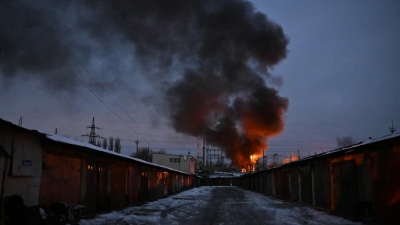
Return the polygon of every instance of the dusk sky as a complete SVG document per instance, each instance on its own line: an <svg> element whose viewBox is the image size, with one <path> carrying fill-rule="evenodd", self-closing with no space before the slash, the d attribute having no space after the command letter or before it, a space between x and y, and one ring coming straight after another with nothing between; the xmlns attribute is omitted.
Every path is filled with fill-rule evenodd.
<svg viewBox="0 0 400 225"><path fill-rule="evenodd" d="M126 15L96 11L90 3L83 5L74 1L52 5L47 0L40 3L29 1L5 1L0 4L0 30L5 33L0 38L0 118L17 124L21 115L24 127L50 133L57 129L59 134L86 141L81 135L88 134L90 130L85 128L95 119L96 126L101 128L95 132L104 137L120 137L124 154L131 154L135 148L134 140L139 139L139 147L148 147L154 150L164 149L173 154L190 152L195 156L202 147L202 136L196 137L197 130L179 125L188 118L169 118L177 111L169 111L162 94L167 92L167 99L173 97L181 86L173 84L181 79L184 71L196 69L197 61L206 55L212 55L208 62L215 62L217 56L203 52L194 58L191 54L198 45L196 41L200 31L185 23L177 31L184 32L176 37L174 32L166 33L164 28L139 36L140 29L147 32L145 19L136 32L119 26L118 22L127 20ZM258 11L280 26L288 40L287 53L281 51L273 60L267 61L255 49L251 59L259 57L268 72L264 79L268 86L277 91L276 103L281 106L284 129L280 132L278 123L273 126L275 130L267 137L268 147L267 155L278 154L284 156L299 150L301 156L336 149L336 137L351 136L357 141L381 137L390 133L389 128L393 124L400 131L400 4L398 0L387 1L275 1L253 0L254 12L250 9L251 16ZM190 17L181 11L178 16L167 15L169 20L159 26L169 26L168 21L176 23ZM219 82L211 79L204 79L200 85L218 87ZM204 109L200 103L193 101L192 109ZM180 8L194 11L199 13L188 3ZM108 15L114 16L117 22L106 20ZM182 37L189 40L180 45ZM238 96L248 89L240 89ZM193 36L187 38L187 29ZM235 44L236 38L228 37ZM165 2L162 7L170 9ZM233 96L228 92L229 102ZM230 1L219 1L225 5ZM233 1L239 5L244 1ZM289 101L286 109L285 97ZM213 116L226 113L222 111Z"/></svg>

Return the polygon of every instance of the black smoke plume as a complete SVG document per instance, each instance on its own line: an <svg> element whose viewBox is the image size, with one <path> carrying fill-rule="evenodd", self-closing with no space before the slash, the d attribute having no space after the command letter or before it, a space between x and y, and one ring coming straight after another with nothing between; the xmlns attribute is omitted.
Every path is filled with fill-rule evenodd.
<svg viewBox="0 0 400 225"><path fill-rule="evenodd" d="M31 0L3 0L0 4L0 74L4 77L36 77L52 87L68 91L74 87L76 80L71 73L71 68L75 67L77 59L82 65L87 65L91 59L117 53L123 48L129 48L135 58L135 62L148 70L148 79L158 88L163 84L162 91L167 108L167 112L175 131L195 136L202 135L205 128L209 144L221 146L235 164L243 166L249 163L249 155L258 153L267 147L267 138L281 132L283 128L283 117L288 105L288 99L279 96L275 89L266 85L269 78L269 69L286 57L288 40L281 27L269 19L263 14L256 11L250 2L243 0L120 0L116 1L98 0L35 1Z"/></svg>

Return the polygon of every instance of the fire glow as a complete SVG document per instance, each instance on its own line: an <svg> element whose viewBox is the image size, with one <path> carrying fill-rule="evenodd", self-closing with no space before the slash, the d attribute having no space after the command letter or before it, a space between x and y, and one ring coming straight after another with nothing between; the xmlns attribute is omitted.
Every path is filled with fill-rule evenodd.
<svg viewBox="0 0 400 225"><path fill-rule="evenodd" d="M255 171L256 167L255 167L257 159L258 159L258 156L255 154L251 154L249 158L249 162L247 163L245 168L242 167L242 172L251 172Z"/></svg>

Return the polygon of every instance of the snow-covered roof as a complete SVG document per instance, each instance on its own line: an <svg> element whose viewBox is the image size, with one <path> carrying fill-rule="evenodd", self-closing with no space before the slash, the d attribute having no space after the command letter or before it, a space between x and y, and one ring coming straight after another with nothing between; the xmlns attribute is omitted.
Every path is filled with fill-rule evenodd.
<svg viewBox="0 0 400 225"><path fill-rule="evenodd" d="M394 138L400 137L400 133L391 133L393 134L386 135L382 137L378 138L368 138L368 139L352 145L337 149L322 153L319 155L326 155L338 152L354 150L354 149L359 147L364 146L375 143Z"/></svg>
<svg viewBox="0 0 400 225"><path fill-rule="evenodd" d="M181 171L177 170L161 165L153 163L143 160L114 152L115 151L110 151L93 145L89 143L71 139L63 136L51 134L46 134L48 139L52 140L53 141L71 145L83 147L94 151L102 152L108 154L114 155L118 157L124 158L144 164L157 167L166 169L170 171L179 172L179 173L191 175L191 174Z"/></svg>
<svg viewBox="0 0 400 225"><path fill-rule="evenodd" d="M379 142L395 138L399 138L400 137L400 133L394 133L392 134L386 135L382 137L378 138L368 138L367 140L359 142L350 146L344 147L321 153L302 158L298 160L291 162L275 167L252 172L246 174L260 173L258 172L260 172L273 169L277 169L281 167L289 165L293 163L297 163L306 161L312 159L329 155L336 153L344 152L349 153L355 151L356 151L357 148Z"/></svg>
<svg viewBox="0 0 400 225"><path fill-rule="evenodd" d="M294 163L302 161L305 161L312 158L315 158L332 154L342 152L350 152L355 150L356 148L364 146L382 141L394 138L400 137L400 133L391 133L393 134L386 135L382 137L378 138L368 138L367 140L359 142L355 144L341 148L336 149L325 152L318 154L302 158L298 160L289 163L287 164Z"/></svg>

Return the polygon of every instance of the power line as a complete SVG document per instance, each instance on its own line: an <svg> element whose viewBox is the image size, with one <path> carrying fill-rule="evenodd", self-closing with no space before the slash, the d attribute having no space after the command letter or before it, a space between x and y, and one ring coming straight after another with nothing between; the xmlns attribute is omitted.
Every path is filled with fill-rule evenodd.
<svg viewBox="0 0 400 225"><path fill-rule="evenodd" d="M146 133L143 128L139 126L133 118L128 115L128 114L115 100L105 89L89 71L86 67L76 56L69 48L66 48L67 53L69 53L75 60L79 65L95 82L109 97L125 114L131 121L135 123L137 127L145 133ZM140 135L136 130L131 127L113 110L98 96L89 88L83 80L79 78L79 76L72 71L69 67L64 64L63 63L63 67L70 71L79 82L91 92L96 98L114 114L121 121L134 132L138 135ZM51 28L50 24L46 21L45 20L45 25L49 28ZM157 143L157 141L152 138L151 137L152 141L153 141ZM144 140L147 141L149 140Z"/></svg>

